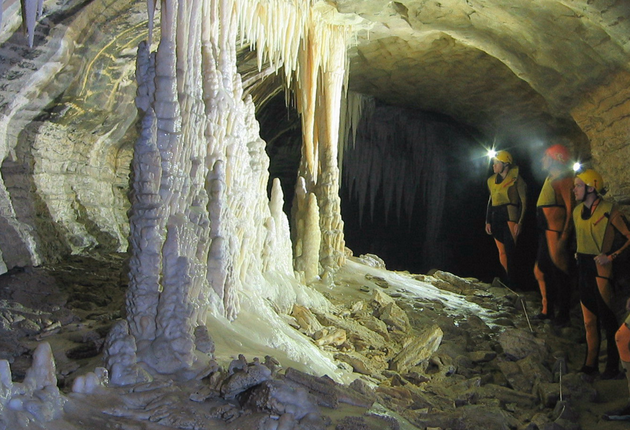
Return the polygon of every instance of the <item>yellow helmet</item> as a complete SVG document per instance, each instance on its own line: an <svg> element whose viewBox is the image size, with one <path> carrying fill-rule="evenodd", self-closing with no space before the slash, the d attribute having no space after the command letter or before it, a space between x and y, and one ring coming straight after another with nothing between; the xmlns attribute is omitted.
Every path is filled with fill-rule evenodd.
<svg viewBox="0 0 630 430"><path fill-rule="evenodd" d="M599 194L603 190L604 186L604 182L602 177L599 173L592 169L587 169L575 175L583 181L586 185L594 188Z"/></svg>
<svg viewBox="0 0 630 430"><path fill-rule="evenodd" d="M494 158L503 163L509 164L513 164L513 159L511 154L504 150L500 150L502 151L498 151Z"/></svg>

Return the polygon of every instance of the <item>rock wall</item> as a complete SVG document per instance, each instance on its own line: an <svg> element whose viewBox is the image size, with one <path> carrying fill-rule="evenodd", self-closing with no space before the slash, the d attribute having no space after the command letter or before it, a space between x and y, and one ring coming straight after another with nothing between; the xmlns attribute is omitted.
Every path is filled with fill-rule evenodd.
<svg viewBox="0 0 630 430"><path fill-rule="evenodd" d="M590 140L594 167L601 173L608 185L609 195L626 205L630 204L630 169L628 169L628 160L630 160L630 72L619 72L610 78L608 82L585 95L583 102L572 111L572 115Z"/></svg>
<svg viewBox="0 0 630 430"><path fill-rule="evenodd" d="M73 0L45 4L45 16L35 29L32 48L28 46L27 37L19 27L19 11L10 6L4 13L0 52L3 59L0 68L0 154L2 174L0 185L0 249L2 255L1 273L12 268L53 262L63 255L94 251L119 252L127 249L128 222L126 212L129 205L127 197L132 144L137 136L132 126L136 117L133 57L139 40L147 36L147 16L141 1L100 0L86 4Z"/></svg>

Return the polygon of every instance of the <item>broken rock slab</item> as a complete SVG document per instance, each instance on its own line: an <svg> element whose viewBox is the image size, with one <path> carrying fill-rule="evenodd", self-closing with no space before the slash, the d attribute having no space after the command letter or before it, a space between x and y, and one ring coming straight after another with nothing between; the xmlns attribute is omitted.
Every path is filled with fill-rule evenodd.
<svg viewBox="0 0 630 430"><path fill-rule="evenodd" d="M315 316L309 309L305 307L300 305L294 304L293 309L291 315L293 316L300 327L306 334L310 336L314 333L322 329L323 327L319 322Z"/></svg>
<svg viewBox="0 0 630 430"><path fill-rule="evenodd" d="M356 321L346 318L341 318L328 313L324 314L316 314L319 322L322 326L331 327L336 327L345 330L347 338L355 344L355 348L359 351L366 348L373 347L379 347L386 344L385 339L377 333L363 326Z"/></svg>
<svg viewBox="0 0 630 430"><path fill-rule="evenodd" d="M528 356L515 362L514 361L504 360L498 362L497 365L513 389L527 393L532 393L536 382L549 383L553 381L553 376L551 372L542 362L538 361L531 356Z"/></svg>
<svg viewBox="0 0 630 430"><path fill-rule="evenodd" d="M224 380L220 389L221 395L226 399L230 399L235 397L239 394L254 386L258 385L267 380L271 379L271 370L262 364L256 363L248 366L244 369L238 369Z"/></svg>
<svg viewBox="0 0 630 430"><path fill-rule="evenodd" d="M339 346L345 343L347 339L346 331L342 329L334 327L330 327L328 328L324 328L315 332L312 336L315 341L316 345L321 346L328 345Z"/></svg>
<svg viewBox="0 0 630 430"><path fill-rule="evenodd" d="M436 352L443 338L443 332L439 326L435 325L428 328L418 335L407 338L407 339L400 353L391 360L390 369L402 374L407 373L413 367L421 363L428 362L429 358Z"/></svg>
<svg viewBox="0 0 630 430"><path fill-rule="evenodd" d="M386 265L384 261L379 257L377 255L368 253L369 254L363 254L356 258L356 260L368 266L376 268L385 269Z"/></svg>
<svg viewBox="0 0 630 430"><path fill-rule="evenodd" d="M507 329L499 335L499 343L506 357L511 360L517 361L529 356L538 361L543 361L548 357L549 353L548 349L544 340L537 338L531 333L527 331L518 329Z"/></svg>
<svg viewBox="0 0 630 430"><path fill-rule="evenodd" d="M247 408L260 412L266 412L275 415L282 415L289 412L293 417L299 420L309 414L319 414L319 410L305 389L297 387L280 380L266 380L244 393L240 401Z"/></svg>
<svg viewBox="0 0 630 430"><path fill-rule="evenodd" d="M411 327L408 316L404 310L399 307L396 303L391 303L384 307L379 317L382 321L388 325L405 333L409 332Z"/></svg>
<svg viewBox="0 0 630 430"><path fill-rule="evenodd" d="M387 363L383 360L379 360L380 356L376 355L370 359L364 355L355 352L350 351L343 353L338 353L334 355L334 359L347 363L352 367L353 371L365 375L370 375L372 376L378 374L387 368Z"/></svg>
<svg viewBox="0 0 630 430"><path fill-rule="evenodd" d="M491 361L495 358L496 358L497 354L495 351L473 351L468 354L468 355L470 359L473 363L483 363Z"/></svg>
<svg viewBox="0 0 630 430"><path fill-rule="evenodd" d="M434 277L444 281L449 284L455 286L464 294L472 289L476 288L478 285L466 279L457 276L451 273L442 271L441 270L437 270L430 274Z"/></svg>
<svg viewBox="0 0 630 430"><path fill-rule="evenodd" d="M595 402L598 396L597 390L589 383L582 379L579 374L567 374L562 380L562 391L559 383L543 382L538 383L534 388L536 394L539 398L544 407L553 408L561 398L570 400L574 402L580 401Z"/></svg>
<svg viewBox="0 0 630 430"><path fill-rule="evenodd" d="M497 365L511 387L515 390L527 393L531 393L534 385L534 380L522 373L520 368L516 362L510 361L498 361Z"/></svg>

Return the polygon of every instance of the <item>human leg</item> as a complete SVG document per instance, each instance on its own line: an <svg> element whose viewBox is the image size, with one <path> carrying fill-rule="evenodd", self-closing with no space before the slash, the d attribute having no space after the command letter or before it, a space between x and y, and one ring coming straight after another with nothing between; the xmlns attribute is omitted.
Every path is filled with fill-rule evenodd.
<svg viewBox="0 0 630 430"><path fill-rule="evenodd" d="M546 319L553 316L553 312L549 313L549 307L547 283L547 279L544 270L546 261L549 260L547 246L544 231L541 230L538 239L537 258L534 267L534 275L539 287L539 289L541 296L541 311L537 318L542 319Z"/></svg>
<svg viewBox="0 0 630 430"><path fill-rule="evenodd" d="M571 305L571 276L569 275L570 259L566 241L561 240L561 233L557 231L545 230L545 237L549 259L549 265L544 272L548 273L548 288L554 308L557 312L555 320L559 324L565 324L569 322L570 307Z"/></svg>
<svg viewBox="0 0 630 430"><path fill-rule="evenodd" d="M603 418L607 420L611 420L630 421L630 329L627 324L630 323L630 315L626 320L626 322L621 325L616 334L615 338L618 351L621 359L621 363L626 372L626 378L628 383L629 397L628 403L624 407L605 413Z"/></svg>
<svg viewBox="0 0 630 430"><path fill-rule="evenodd" d="M619 373L619 353L616 345L613 340L619 327L616 317L612 309L613 289L609 279L611 272L610 267L597 266L598 272L599 273L596 279L598 290L598 318L607 338L607 363L605 371L601 376L606 379L616 377Z"/></svg>
<svg viewBox="0 0 630 430"><path fill-rule="evenodd" d="M555 277L557 288L557 296L556 305L557 311L556 318L556 322L561 325L568 324L570 321L571 297L571 277L568 273L558 270Z"/></svg>
<svg viewBox="0 0 630 430"><path fill-rule="evenodd" d="M600 345L599 323L598 316L598 298L600 295L597 289L597 284L595 279L597 275L597 271L594 260L591 255L578 254L578 287L582 312L583 316L587 349L584 364L581 370L586 373L593 373L598 371L598 361Z"/></svg>
<svg viewBox="0 0 630 430"><path fill-rule="evenodd" d="M503 242L499 240L495 237L495 244L496 244L499 255L499 260L501 265L504 270L504 271L507 275L507 256Z"/></svg>
<svg viewBox="0 0 630 430"><path fill-rule="evenodd" d="M621 361L622 365L626 372L626 376L628 384L629 396L629 404L630 402L630 329L627 324L630 323L630 314L623 324L622 324L616 333L615 338L616 344Z"/></svg>
<svg viewBox="0 0 630 430"><path fill-rule="evenodd" d="M588 374L594 373L598 371L598 361L600 345L600 339L598 322L596 314L592 312L582 303L581 304L582 312L584 321L585 333L586 337L587 351L583 366L581 371Z"/></svg>
<svg viewBox="0 0 630 430"><path fill-rule="evenodd" d="M507 229L504 236L504 244L506 256L507 276L508 283L509 287L513 289L517 287L515 279L516 273L516 261L515 257L516 251L516 236L515 232L517 223L509 221L507 223Z"/></svg>
<svg viewBox="0 0 630 430"><path fill-rule="evenodd" d="M541 296L541 311L538 317L540 319L545 319L549 318L547 291L546 281L544 273L540 270L539 265L537 260L534 266L534 275L537 281L539 288Z"/></svg>

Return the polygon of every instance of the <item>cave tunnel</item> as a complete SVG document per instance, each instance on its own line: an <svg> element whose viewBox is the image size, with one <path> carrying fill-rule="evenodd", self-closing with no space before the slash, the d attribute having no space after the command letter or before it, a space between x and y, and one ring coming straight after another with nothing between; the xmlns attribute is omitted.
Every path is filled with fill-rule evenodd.
<svg viewBox="0 0 630 430"><path fill-rule="evenodd" d="M466 13L441 16L433 9L395 3L384 5L340 1L335 3L341 18L362 17L348 48L348 78L343 90L376 99L380 109L398 109L406 115L433 116L431 121L452 126L435 128L435 134L458 129L463 137L448 148L448 183L444 197L443 225L454 226L442 232L433 254L421 249L426 238L420 225L427 225L429 185L424 184L414 193L402 193L407 202L401 203L378 182L368 196L365 186L344 175L346 158L341 166L340 190L349 248L358 253L382 252L387 263L398 270L425 271L439 267L488 280L497 272L493 246L482 234L464 224L480 225L485 195L483 180L490 173L477 151L492 144L513 151L530 189L529 218L542 178L537 171L541 149L557 141L568 145L577 159L591 163L609 177L610 195L621 202L627 201L627 173L619 164L627 150L624 128L624 45L626 34L618 23L627 12L625 6L583 10L545 1L535 13L527 8L506 11L495 5L493 11L502 20L494 24L472 4L463 7ZM122 251L126 248L126 181L137 125L131 126L133 119L132 51L146 31L125 33L113 43L103 43L100 34L84 33L87 41L45 94L28 107L29 114L15 113L8 116L22 132L8 135L5 153L19 157L5 157L3 173L10 194L15 193L16 203L5 218L6 268L57 258L62 253ZM257 69L257 52L240 46L237 63L247 93L252 95L271 162L270 180L279 173L286 201L285 212L289 213L295 168L299 158L300 120L287 102L281 73ZM34 182L23 174L48 181L40 169L53 169L62 182L32 184L44 197L22 204L23 183ZM59 155L42 144L32 151L30 140L45 140L56 133L68 137L73 148ZM397 257L390 257L392 242L375 237L381 222L392 228L391 235L403 238ZM143 7L130 2L126 13L117 13L110 24L121 26L139 19ZM519 247L526 261L522 267L529 274L533 225L531 220ZM7 57L25 51L23 34L15 33L6 41ZM24 71L11 71L6 63L7 101L13 84L18 91ZM16 62L22 69L46 63L45 49L38 47L31 64ZM66 182L68 167L78 173L79 185ZM589 34L589 38L563 39L560 34ZM94 192L95 188L112 186L112 193ZM87 67L80 57L98 56ZM35 34L35 42L42 44L46 32ZM42 203L42 213L49 212L48 216L37 216L37 204ZM601 41L596 55L591 46L593 41ZM560 15L561 25L546 25ZM453 222L447 217L458 214L466 215ZM107 64L105 57L122 59ZM57 14L55 20L67 19L65 14ZM484 252L466 252L479 246ZM36 233L41 227L44 232L41 240ZM93 142L103 148L88 149ZM93 83L98 90L85 91ZM350 148L342 153L352 158ZM107 196L106 203L96 196Z"/></svg>
<svg viewBox="0 0 630 430"><path fill-rule="evenodd" d="M554 336L550 324L532 327L508 291L497 291L491 282L501 271L494 242L484 231L490 164L485 152L490 148L510 150L528 187L528 205L517 253L517 285L533 310L540 306L532 271L537 243L534 205L545 176L539 166L544 149L558 142L568 147L576 161L599 170L607 181L607 196L627 212L630 199L630 5L625 1L383 0L287 1L64 0L43 2L4 0L0 36L0 303L4 304L0 343L0 405L16 407L11 423L43 420L60 411L67 398L56 388L77 392L136 383L153 393L152 377L177 376L191 391L199 381L223 384L221 365L232 374L254 368L267 379L278 359L326 379L306 379L319 387L360 377L379 387L382 401L392 401L401 385L434 383L438 391L457 376L475 390L471 396L439 398L451 414L461 405L480 410L479 424L488 417L507 416L503 428L525 428L539 411L554 412L533 395L528 376L518 394L527 404L527 413L515 418L517 382L505 374L497 333L534 331L562 350L572 340L563 361L541 350L535 364L569 364L571 371L580 369L583 345L578 306L569 335ZM228 404L235 394L219 385L186 394L186 402L168 405L165 417L205 429L187 399L207 400L218 392ZM421 428L449 428L420 396L399 409ZM422 361L397 362L409 338L423 339L434 347ZM370 336L346 336L344 330L322 331L356 317ZM451 273L443 291L427 280L434 269ZM146 405L127 413L135 420L161 419ZM90 419L96 429L111 424L75 411L74 422ZM235 408L213 411L223 429ZM398 277L361 255L376 254ZM102 370L78 375L103 363L112 371L110 382ZM157 398L171 399L170 387L157 385ZM268 428L278 428L279 414L268 414ZM469 405L483 394L491 405ZM46 348L61 333L64 344ZM502 387L484 395L485 383ZM313 310L322 319L299 319ZM588 411L586 420L599 420L599 412ZM587 384L572 393L593 392ZM13 383L26 394L18 400ZM101 413L101 403L85 409ZM243 420L256 418L239 409ZM0 427L7 411L0 408Z"/></svg>

